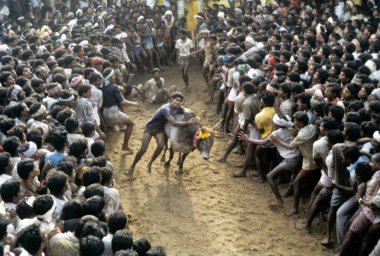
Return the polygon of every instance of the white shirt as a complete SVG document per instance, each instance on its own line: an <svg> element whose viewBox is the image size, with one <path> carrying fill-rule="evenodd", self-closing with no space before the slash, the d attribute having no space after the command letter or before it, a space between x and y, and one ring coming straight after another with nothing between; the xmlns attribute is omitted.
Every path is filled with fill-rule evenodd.
<svg viewBox="0 0 380 256"><path fill-rule="evenodd" d="M179 50L179 56L183 57L187 57L190 56L191 50L193 47L194 49L194 45L192 40L188 38L187 37L185 41L181 40L183 39L178 39L176 42L175 48Z"/></svg>
<svg viewBox="0 0 380 256"><path fill-rule="evenodd" d="M106 204L105 209L106 213L109 215L119 209L120 205L120 198L118 190L114 188L106 187L108 186L103 186L106 200Z"/></svg>
<svg viewBox="0 0 380 256"><path fill-rule="evenodd" d="M280 129L274 131L272 134L277 137L282 141L288 144L289 144L293 141L294 137L292 134L288 129L284 128L280 128ZM275 143L278 151L282 158L287 159L293 158L298 156L300 154L298 149L297 148L293 149L290 150L279 145L278 145Z"/></svg>
<svg viewBox="0 0 380 256"><path fill-rule="evenodd" d="M103 256L108 256L113 254L112 251L112 241L113 235L109 233L110 234L108 234L104 237L103 237L102 241L104 245L104 251L102 255Z"/></svg>

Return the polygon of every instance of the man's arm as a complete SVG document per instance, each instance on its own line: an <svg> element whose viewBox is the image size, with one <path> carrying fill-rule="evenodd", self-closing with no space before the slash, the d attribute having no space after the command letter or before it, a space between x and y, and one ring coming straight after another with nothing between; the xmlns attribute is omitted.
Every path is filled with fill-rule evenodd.
<svg viewBox="0 0 380 256"><path fill-rule="evenodd" d="M198 119L197 118L193 118L188 121L179 121L175 120L173 116L171 115L166 117L168 118L167 119L170 124L176 127L183 127L191 125L196 124L198 123Z"/></svg>
<svg viewBox="0 0 380 256"><path fill-rule="evenodd" d="M272 134L269 138L278 145L290 150L297 148L299 146L295 143L293 143L294 141L294 139L292 143L288 144L284 142L280 139Z"/></svg>

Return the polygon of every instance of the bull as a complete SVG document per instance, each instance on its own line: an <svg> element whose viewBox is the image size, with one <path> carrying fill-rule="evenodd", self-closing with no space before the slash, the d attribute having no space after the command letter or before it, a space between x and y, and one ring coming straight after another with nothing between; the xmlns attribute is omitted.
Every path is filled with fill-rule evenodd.
<svg viewBox="0 0 380 256"><path fill-rule="evenodd" d="M183 165L186 158L190 153L196 149L198 149L203 159L208 160L210 156L210 152L214 142L214 133L213 129L201 127L200 125L192 125L184 127L176 127L172 125L168 122L165 126L165 133L170 143L170 152L169 159L165 162L165 155L167 148L167 146L163 153L161 161L165 163L165 167L171 166L169 165L174 156L174 152L179 152L179 156L178 163L179 167L178 174L183 174ZM194 113L190 109L185 109L184 113L177 114L173 117L178 121L187 121L191 119L196 117Z"/></svg>

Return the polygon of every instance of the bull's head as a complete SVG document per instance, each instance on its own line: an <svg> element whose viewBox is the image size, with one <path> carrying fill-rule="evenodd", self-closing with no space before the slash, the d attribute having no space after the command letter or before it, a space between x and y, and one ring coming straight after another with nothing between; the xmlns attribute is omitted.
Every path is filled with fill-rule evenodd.
<svg viewBox="0 0 380 256"><path fill-rule="evenodd" d="M208 160L210 156L210 152L214 142L214 138L215 132L210 128L199 128L197 132L195 133L194 138L194 147L198 149L199 150L201 154L203 159Z"/></svg>

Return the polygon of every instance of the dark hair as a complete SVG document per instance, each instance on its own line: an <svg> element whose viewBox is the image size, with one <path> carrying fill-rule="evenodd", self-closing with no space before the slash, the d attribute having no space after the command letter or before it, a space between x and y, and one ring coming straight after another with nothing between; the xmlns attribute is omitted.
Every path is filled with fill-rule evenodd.
<svg viewBox="0 0 380 256"><path fill-rule="evenodd" d="M356 162L360 156L360 151L358 147L356 146L346 146L348 147L343 147L342 152L344 157L350 159L352 163Z"/></svg>
<svg viewBox="0 0 380 256"><path fill-rule="evenodd" d="M80 140L76 140L71 143L68 148L69 150L68 154L73 156L77 158L78 161L84 157L86 156L84 155L87 148L87 141L83 139L78 139Z"/></svg>
<svg viewBox="0 0 380 256"><path fill-rule="evenodd" d="M74 133L77 129L78 131L79 125L79 123L77 119L73 117L72 117L65 119L65 129L66 129L68 133Z"/></svg>
<svg viewBox="0 0 380 256"><path fill-rule="evenodd" d="M30 174L34 170L35 166L33 159L29 158L28 158L21 160L17 165L17 172L19 176L22 180L27 180Z"/></svg>
<svg viewBox="0 0 380 256"><path fill-rule="evenodd" d="M127 228L128 224L128 220L127 216L124 212L124 211L120 209L110 214L112 215L109 216L108 223L109 233L114 234L119 230L121 230Z"/></svg>
<svg viewBox="0 0 380 256"><path fill-rule="evenodd" d="M294 114L294 120L301 123L305 126L308 125L309 119L306 113L301 111L299 111Z"/></svg>
<svg viewBox="0 0 380 256"><path fill-rule="evenodd" d="M49 211L53 206L54 202L52 196L48 195L40 195L42 196L38 196L33 203L33 209L35 214L38 215L42 215Z"/></svg>
<svg viewBox="0 0 380 256"><path fill-rule="evenodd" d="M78 89L78 95L80 96L84 96L82 95L90 91L91 90L91 86L86 84L82 85L80 85Z"/></svg>
<svg viewBox="0 0 380 256"><path fill-rule="evenodd" d="M3 147L4 151L9 152L12 157L13 157L17 156L19 152L19 148L21 145L21 143L18 137L14 136L9 136L11 137L6 137L4 143L3 142Z"/></svg>
<svg viewBox="0 0 380 256"><path fill-rule="evenodd" d="M350 122L346 122L345 125L345 134L346 138L350 141L355 141L359 139L361 135L361 133L360 126L358 124Z"/></svg>
<svg viewBox="0 0 380 256"><path fill-rule="evenodd" d="M0 154L0 175L5 173L7 168L8 168L9 163L11 156L8 152L3 152L1 153Z"/></svg>
<svg viewBox="0 0 380 256"><path fill-rule="evenodd" d="M139 255L145 255L147 251L149 251L151 249L151 245L148 240L144 237L142 237L133 241L133 248L138 254Z"/></svg>
<svg viewBox="0 0 380 256"><path fill-rule="evenodd" d="M43 238L40 231L39 227L35 224L31 224L33 225L28 226L23 230L21 232L19 236L18 235L17 243L30 254L33 255L37 253L41 247L41 245L43 242Z"/></svg>
<svg viewBox="0 0 380 256"><path fill-rule="evenodd" d="M268 92L263 92L261 96L261 100L262 100L266 107L273 107L273 106L275 102L275 97L272 93Z"/></svg>
<svg viewBox="0 0 380 256"><path fill-rule="evenodd" d="M323 118L321 123L326 131L333 130L338 128L337 123L335 120L336 119L325 117L327 118Z"/></svg>
<svg viewBox="0 0 380 256"><path fill-rule="evenodd" d="M362 182L366 182L370 180L372 177L373 173L371 165L368 163L362 162L358 163L358 164L355 169L355 173L357 177L360 177L360 181Z"/></svg>
<svg viewBox="0 0 380 256"><path fill-rule="evenodd" d="M82 179L83 186L87 187L88 186L95 183L99 183L101 182L101 178L100 169L99 167L91 167L85 172L84 173Z"/></svg>
<svg viewBox="0 0 380 256"><path fill-rule="evenodd" d="M92 215L98 218L99 218L99 220L105 221L105 217L103 215L103 209L105 205L105 201L104 198L97 196L93 196L85 201L83 204L84 213L87 215Z"/></svg>
<svg viewBox="0 0 380 256"><path fill-rule="evenodd" d="M59 151L64 149L67 141L67 132L62 129L61 129L57 128L59 129L50 130L47 137L48 142L53 145L56 150Z"/></svg>
<svg viewBox="0 0 380 256"><path fill-rule="evenodd" d="M60 171L64 173L69 177L71 177L73 174L75 168L74 164L70 161L63 159L61 159L61 160L58 164L56 168L57 171Z"/></svg>
<svg viewBox="0 0 380 256"><path fill-rule="evenodd" d="M98 140L94 142L91 146L91 152L92 154L95 158L103 155L105 151L105 144L103 140Z"/></svg>
<svg viewBox="0 0 380 256"><path fill-rule="evenodd" d="M83 122L82 127L82 132L85 137L91 137L93 133L95 130L95 125L93 121L85 121L87 122Z"/></svg>
<svg viewBox="0 0 380 256"><path fill-rule="evenodd" d="M104 198L105 194L103 186L97 183L95 183L86 187L84 192L83 193L84 198L87 199L88 199L94 196L98 196L102 198Z"/></svg>
<svg viewBox="0 0 380 256"><path fill-rule="evenodd" d="M25 198L19 202L16 207L16 213L19 218L20 219L31 218L35 216L33 209L33 207L27 203L27 199Z"/></svg>
<svg viewBox="0 0 380 256"><path fill-rule="evenodd" d="M4 217L6 216L0 215L0 239L2 240L7 234L7 228L8 222L6 218Z"/></svg>
<svg viewBox="0 0 380 256"><path fill-rule="evenodd" d="M184 95L180 92L174 92L171 96L172 99L179 98L182 100L184 99Z"/></svg>
<svg viewBox="0 0 380 256"><path fill-rule="evenodd" d="M120 250L125 250L134 248L133 247L133 239L131 231L130 233L127 229L123 229L115 232L114 236L113 234L111 245L112 243L112 249L113 253L115 253Z"/></svg>
<svg viewBox="0 0 380 256"><path fill-rule="evenodd" d="M92 235L88 235L90 236L82 237L80 240L79 246L80 244L79 256L100 256L103 254L104 250L104 245L101 239L98 237Z"/></svg>
<svg viewBox="0 0 380 256"><path fill-rule="evenodd" d="M16 197L18 194L20 190L20 183L14 180L11 179L6 181L1 185L0 190L0 194L2 199L5 203L9 203L13 202L13 197Z"/></svg>
<svg viewBox="0 0 380 256"><path fill-rule="evenodd" d="M50 174L49 172L49 176L46 182L46 184L49 189L51 194L57 197L61 195L63 193L67 183L67 177L64 173L57 171L54 172Z"/></svg>
<svg viewBox="0 0 380 256"><path fill-rule="evenodd" d="M341 107L334 105L332 105L329 110L329 111L334 119L338 122L339 122L343 119L344 115L344 109Z"/></svg>
<svg viewBox="0 0 380 256"><path fill-rule="evenodd" d="M373 123L369 121L365 121L367 122L360 123L362 124L360 125L362 133L364 137L371 138L376 130L377 130L377 126Z"/></svg>
<svg viewBox="0 0 380 256"><path fill-rule="evenodd" d="M69 200L71 201L67 201L63 206L61 214L60 219L63 220L77 219L82 217L84 212L83 211L82 203L76 200Z"/></svg>
<svg viewBox="0 0 380 256"><path fill-rule="evenodd" d="M349 112L347 113L346 114L346 122L352 122L357 124L360 125L362 121L360 114L356 112Z"/></svg>
<svg viewBox="0 0 380 256"><path fill-rule="evenodd" d="M152 247L148 252L146 252L145 256L166 256L166 252L165 252L163 247L158 246L154 246L156 247Z"/></svg>
<svg viewBox="0 0 380 256"><path fill-rule="evenodd" d="M243 83L243 87L242 85L244 92L248 95L252 95L254 92L254 88L253 84L249 82L247 82Z"/></svg>

